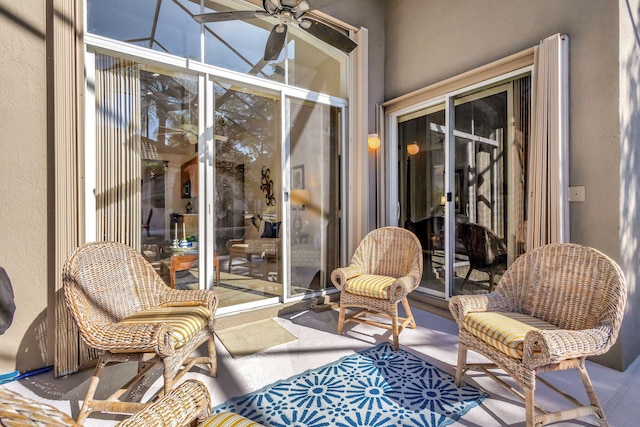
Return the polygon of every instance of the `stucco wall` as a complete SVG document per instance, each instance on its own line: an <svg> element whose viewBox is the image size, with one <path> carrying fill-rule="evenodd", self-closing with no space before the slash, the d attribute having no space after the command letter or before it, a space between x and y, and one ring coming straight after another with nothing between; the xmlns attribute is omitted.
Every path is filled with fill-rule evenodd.
<svg viewBox="0 0 640 427"><path fill-rule="evenodd" d="M597 248L619 262L623 256L620 235L621 220L619 207L628 203L621 198L621 194L631 194L635 205L638 179L634 177L629 184L632 193L621 191L620 169L621 165L619 106L628 102L619 99L619 28L618 3L607 0L559 0L458 0L451 2L432 0L403 0L387 4L386 18L385 99L391 99L483 65L538 44L540 40L556 33L569 34L570 88L570 186L586 186L586 201L570 203L571 241ZM601 362L616 368L625 368L639 352L637 340L623 331L617 346ZM638 267L636 246L633 260L625 264L625 272L630 279L630 294L635 300L635 271ZM637 78L637 26L634 38L628 41L631 46L635 45L635 68L628 66L626 71ZM637 329L638 315L631 314L622 327ZM629 132L629 146L638 145L637 124ZM624 173L637 174L630 164ZM627 50L624 54L628 62L634 55ZM620 0L620 8L626 8L627 0ZM637 104L632 109L637 120L638 111ZM637 2L633 0L634 10L637 16ZM630 224L637 224L639 220L632 218ZM637 306L636 301L630 301L630 307Z"/></svg>
<svg viewBox="0 0 640 427"><path fill-rule="evenodd" d="M46 315L48 269L47 235L48 207L47 160L46 83L45 2L38 0L0 0L0 144L2 151L0 158L0 250L0 266L5 268L12 282L17 308L12 326L0 338L0 375L16 370L27 371L48 365L45 342L47 338Z"/></svg>
<svg viewBox="0 0 640 427"><path fill-rule="evenodd" d="M630 298L627 307L624 326L620 338L624 344L624 350L621 354L623 366L628 366L640 351L640 317L638 289L640 258L640 199L638 195L640 190L640 0L619 0L620 41L619 60L620 75L619 79L620 129L620 176L621 184L619 189L621 230L620 234L621 256L621 264L627 278Z"/></svg>

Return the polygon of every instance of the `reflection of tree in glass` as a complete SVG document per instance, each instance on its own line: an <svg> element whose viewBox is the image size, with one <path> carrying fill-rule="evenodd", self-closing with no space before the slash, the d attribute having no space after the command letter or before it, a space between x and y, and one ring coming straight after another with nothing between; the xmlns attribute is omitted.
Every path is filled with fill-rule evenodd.
<svg viewBox="0 0 640 427"><path fill-rule="evenodd" d="M197 97L198 93L196 80L141 71L140 78L141 113L142 120L141 127L143 137L152 142L162 145L176 148L189 146L198 142L198 116Z"/></svg>
<svg viewBox="0 0 640 427"><path fill-rule="evenodd" d="M215 122L216 148L216 162L221 161L228 162L238 165L273 164L278 152L276 148L279 144L278 131L279 121L279 103L276 99L255 93L244 92L219 85L215 85L215 94L216 116ZM257 173L250 173L245 176L245 189L261 189L261 175ZM244 196L251 200L253 194L249 193Z"/></svg>

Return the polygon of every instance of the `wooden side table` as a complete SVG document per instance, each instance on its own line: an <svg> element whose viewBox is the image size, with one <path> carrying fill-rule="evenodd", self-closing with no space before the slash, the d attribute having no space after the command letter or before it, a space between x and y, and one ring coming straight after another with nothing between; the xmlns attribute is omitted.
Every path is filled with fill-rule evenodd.
<svg viewBox="0 0 640 427"><path fill-rule="evenodd" d="M199 258L197 252L192 254L176 255L171 256L170 269L170 287L175 289L175 279L177 271L190 270ZM219 257L217 253L215 253L213 263L214 261L214 266L216 278L216 284L220 284L220 278Z"/></svg>

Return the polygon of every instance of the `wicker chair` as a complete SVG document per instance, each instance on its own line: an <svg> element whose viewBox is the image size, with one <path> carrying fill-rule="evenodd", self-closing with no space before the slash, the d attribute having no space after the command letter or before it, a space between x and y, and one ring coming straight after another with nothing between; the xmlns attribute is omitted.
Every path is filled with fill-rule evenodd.
<svg viewBox="0 0 640 427"><path fill-rule="evenodd" d="M208 390L201 382L194 380L187 380L157 401L149 405L133 416L118 423L116 427L171 427L188 426L195 422L203 422L210 414L210 396ZM72 427L80 426L70 416L49 405L34 401L4 387L0 387L0 425L23 426Z"/></svg>
<svg viewBox="0 0 640 427"><path fill-rule="evenodd" d="M616 340L622 320L626 298L625 278L617 264L605 255L594 249L574 244L550 244L521 255L508 269L492 294L455 296L450 301L449 308L459 326L459 344L456 383L460 386L464 372L469 369L483 372L525 400L526 426L536 426L594 414L602 427L608 425L602 408L585 367L585 358L606 353ZM577 368L591 404L585 405L536 376L540 372L563 370ZM535 405L534 395L537 380L547 385L567 398L576 407L555 412L547 412ZM492 368L502 369L515 380L524 391L524 395L501 380L492 372ZM472 350L489 358L494 363L467 364L467 350Z"/></svg>
<svg viewBox="0 0 640 427"><path fill-rule="evenodd" d="M92 242L79 247L68 259L63 270L63 283L66 303L86 345L97 350L100 356L89 386L78 420L80 425L90 412L98 411L122 413L135 413L144 407L143 403L123 402L117 399L156 363L163 364L164 393L168 392L176 382L196 363L209 363L211 376L217 376L217 366L214 342L213 318L218 302L216 292L204 290L176 290L168 287L150 264L144 260L141 254L125 244L113 242ZM106 400L93 400L104 367L111 362L138 361L139 371L137 376ZM204 342L208 342L208 355L201 357L189 357Z"/></svg>
<svg viewBox="0 0 640 427"><path fill-rule="evenodd" d="M507 247L504 241L491 230L483 225L472 223L462 223L457 225L460 229L459 235L467 254L470 266L461 286L463 289L469 278L473 270L477 270L489 274L488 291L492 292L495 286L495 278L496 274L502 274L506 270L507 264Z"/></svg>
<svg viewBox="0 0 640 427"><path fill-rule="evenodd" d="M398 336L407 325L415 329L416 325L406 296L419 285L422 277L423 267L422 247L415 234L405 229L396 227L385 227L370 232L362 241L356 250L348 267L335 269L331 276L332 283L341 291L338 325L338 334L342 334L344 323L350 320L392 330L394 349L398 349ZM371 319L372 315L390 318L392 325ZM398 303L402 303L406 313L406 318L398 317ZM344 310L350 307L362 309L347 317Z"/></svg>
<svg viewBox="0 0 640 427"><path fill-rule="evenodd" d="M239 239L230 239L226 241L226 246L228 253L229 262L228 263L228 273L231 273L232 268L234 265L234 259L242 258L243 264L247 265L249 269L249 274L252 275L252 254L248 252L248 246L246 240L249 239L255 239L259 238L264 229L257 229L251 220L245 218L245 233L243 237ZM261 221L261 228L263 228Z"/></svg>

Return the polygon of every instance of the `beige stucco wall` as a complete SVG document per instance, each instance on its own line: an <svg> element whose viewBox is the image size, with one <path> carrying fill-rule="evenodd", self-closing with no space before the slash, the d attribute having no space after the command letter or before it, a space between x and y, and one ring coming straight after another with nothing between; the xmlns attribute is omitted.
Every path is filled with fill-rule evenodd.
<svg viewBox="0 0 640 427"><path fill-rule="evenodd" d="M12 282L17 307L13 324L4 335L0 335L0 375L16 370L27 371L50 364L47 359L45 341L47 336L46 319L48 268L47 270L48 208L47 158L46 83L45 2L38 0L0 0L0 144L2 151L0 159L0 266L5 268Z"/></svg>
<svg viewBox="0 0 640 427"><path fill-rule="evenodd" d="M391 99L536 45L543 39L556 33L569 34L570 80L570 185L586 187L586 201L570 203L571 241L597 248L618 261L629 255L629 246L622 248L620 236L621 223L627 223L630 234L637 234L638 212L622 220L620 206L637 202L637 173L632 165L627 165L626 172L634 175L629 187L621 190L620 107L629 103L619 98L619 80L629 80L619 72L619 4L610 0L536 0L459 0L447 2L436 0L404 0L388 4L386 15L385 98ZM619 342L601 362L616 368L625 368L640 352L637 336L638 320L635 286L638 252L635 246L632 259L625 263L632 298ZM627 73L638 77L638 29L627 29L622 61L628 64ZM630 2L637 19L638 1L620 0L620 14ZM635 124L635 133L629 134L627 147L638 146L638 130ZM632 110L637 123L638 107L637 98ZM624 117L625 122L630 122L632 117Z"/></svg>
<svg viewBox="0 0 640 427"><path fill-rule="evenodd" d="M620 199L620 238L621 264L628 281L630 298L627 306L625 322L621 335L621 339L625 346L621 356L624 366L628 366L640 351L640 319L638 283L640 260L640 188L640 0L620 0L619 15L620 28L619 33L620 40L619 59L620 74L619 80L620 130Z"/></svg>

